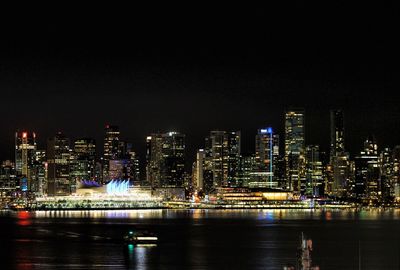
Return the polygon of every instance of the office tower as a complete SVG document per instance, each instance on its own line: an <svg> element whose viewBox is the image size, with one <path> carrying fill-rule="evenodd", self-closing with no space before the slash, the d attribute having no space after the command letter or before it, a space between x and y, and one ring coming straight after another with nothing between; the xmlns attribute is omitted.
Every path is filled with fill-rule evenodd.
<svg viewBox="0 0 400 270"><path fill-rule="evenodd" d="M330 110L330 133L331 137L329 161L332 166L333 178L331 189L329 194L338 197L343 197L349 195L347 194L349 183L349 154L345 152L344 139L344 116L343 111L339 110Z"/></svg>
<svg viewBox="0 0 400 270"><path fill-rule="evenodd" d="M256 178L253 172L257 172L258 168L256 158L254 154L244 154L246 155L241 155L240 160L239 176L240 186L243 187L253 187Z"/></svg>
<svg viewBox="0 0 400 270"><path fill-rule="evenodd" d="M348 153L344 152L338 152L333 156L331 158L331 162L333 173L332 191L329 193L337 197L343 197L347 196L347 192L349 187L350 175L350 164L349 157Z"/></svg>
<svg viewBox="0 0 400 270"><path fill-rule="evenodd" d="M356 198L356 194L355 173L356 169L355 168L355 161L353 160L349 160L348 163L349 163L348 170L348 183L346 189L347 194L346 197L350 199L354 199Z"/></svg>
<svg viewBox="0 0 400 270"><path fill-rule="evenodd" d="M74 141L74 147L73 152L71 155L71 165L70 163L71 171L71 178L76 181L91 180L95 180L99 181L100 180L95 178L96 154L96 144L94 139L90 138L81 138Z"/></svg>
<svg viewBox="0 0 400 270"><path fill-rule="evenodd" d="M306 147L306 187L305 192L308 196L317 197L323 194L324 192L323 166L320 157L320 151L318 145L310 145Z"/></svg>
<svg viewBox="0 0 400 270"><path fill-rule="evenodd" d="M118 126L108 125L106 125L105 130L104 144L103 163L103 182L107 182L109 179L108 171L109 169L109 161L117 158L121 146L119 140L120 133L119 128Z"/></svg>
<svg viewBox="0 0 400 270"><path fill-rule="evenodd" d="M344 144L344 116L343 111L339 110L331 110L330 113L330 141L331 139L330 146L330 157L331 163L333 158L339 154L344 152L345 151Z"/></svg>
<svg viewBox="0 0 400 270"><path fill-rule="evenodd" d="M209 160L213 177L213 186L218 187L237 186L238 171L240 160L241 136L240 131L227 132L225 131L211 131L210 136L206 138L205 146L206 155Z"/></svg>
<svg viewBox="0 0 400 270"><path fill-rule="evenodd" d="M46 194L47 194L47 166L46 151L44 150L36 150L35 153L35 157L32 169L33 173L32 175L34 176L32 183L33 183L32 189L36 194L40 196Z"/></svg>
<svg viewBox="0 0 400 270"><path fill-rule="evenodd" d="M286 111L285 118L285 151L286 173L286 182L287 180L286 188L293 191L298 192L305 193L305 145L304 110L298 109L296 110L290 110Z"/></svg>
<svg viewBox="0 0 400 270"><path fill-rule="evenodd" d="M232 187L236 187L240 186L239 182L238 181L238 172L240 164L241 142L241 132L239 131L232 131L226 133L227 139L227 145L228 151L227 149L228 157L227 162L228 166L227 177L227 181L226 181L228 186Z"/></svg>
<svg viewBox="0 0 400 270"><path fill-rule="evenodd" d="M3 161L0 168L0 198L8 198L12 196L12 193L16 191L19 185L16 174L15 165L14 163L9 160L5 161Z"/></svg>
<svg viewBox="0 0 400 270"><path fill-rule="evenodd" d="M393 191L393 196L398 198L399 200L400 198L400 145L398 145L393 148L392 155L393 170L392 175L392 185L394 190Z"/></svg>
<svg viewBox="0 0 400 270"><path fill-rule="evenodd" d="M256 181L260 187L267 187L274 188L278 187L278 181L274 178L274 174L276 171L276 166L278 161L279 155L279 135L273 133L272 127L267 127L269 128L259 129L255 139L255 157L257 165L256 174L257 172L257 179Z"/></svg>
<svg viewBox="0 0 400 270"><path fill-rule="evenodd" d="M154 188L155 187L160 187L161 183L161 165L163 156L162 155L163 142L163 138L162 134L155 133L150 136L147 136L146 141L146 180L147 184Z"/></svg>
<svg viewBox="0 0 400 270"><path fill-rule="evenodd" d="M130 159L113 159L109 161L109 179L112 180L129 180L131 186L133 185L133 181L132 183L131 178L132 173L131 170L132 168Z"/></svg>
<svg viewBox="0 0 400 270"><path fill-rule="evenodd" d="M205 149L199 149L197 152L196 156L196 160L194 164L194 177L193 181L195 186L197 190L204 190L204 171L206 154L204 150Z"/></svg>
<svg viewBox="0 0 400 270"><path fill-rule="evenodd" d="M147 180L151 185L153 187L182 187L184 182L185 162L185 135L177 132L170 132L163 134L153 134L147 137L146 143L147 149L146 154L147 166L146 164Z"/></svg>
<svg viewBox="0 0 400 270"><path fill-rule="evenodd" d="M378 200L379 184L379 170L377 150L377 145L374 138L371 135L364 143L364 150L359 154L361 155L355 157L355 188L356 198L360 200L367 201L371 203Z"/></svg>
<svg viewBox="0 0 400 270"><path fill-rule="evenodd" d="M48 138L47 147L48 179L48 195L52 196L61 195L68 195L75 191L75 182L71 180L70 175L70 141L65 135L59 132L53 137L49 139Z"/></svg>
<svg viewBox="0 0 400 270"><path fill-rule="evenodd" d="M15 167L17 175L21 180L22 191L32 191L32 187L34 186L34 182L35 176L33 173L33 168L35 157L35 152L37 147L36 144L36 136L34 132L30 133L25 131L23 132L15 132Z"/></svg>
<svg viewBox="0 0 400 270"><path fill-rule="evenodd" d="M333 184L334 180L333 179L333 166L330 164L326 164L324 167L323 175L324 181L324 194L328 195L332 195L333 193Z"/></svg>
<svg viewBox="0 0 400 270"><path fill-rule="evenodd" d="M161 187L182 187L184 182L185 172L185 135L180 133L174 132L169 132L162 135L162 151L161 174Z"/></svg>
<svg viewBox="0 0 400 270"><path fill-rule="evenodd" d="M209 136L206 140L206 151L210 154L208 155L211 160L211 164L212 168L211 168L213 176L213 187L222 187L228 185L227 181L228 171L228 144L226 135L226 131L211 131Z"/></svg>
<svg viewBox="0 0 400 270"><path fill-rule="evenodd" d="M141 182L140 172L140 168L139 157L135 151L133 149L133 145L130 143L126 143L126 159L129 159L131 168L130 169L130 176L131 184L134 186L139 186L145 184Z"/></svg>
<svg viewBox="0 0 400 270"><path fill-rule="evenodd" d="M213 191L214 187L213 186L212 161L210 157L211 156L207 156L207 151L204 149L199 149L196 154L196 160L193 167L193 185L197 191L202 191L203 194L208 194Z"/></svg>
<svg viewBox="0 0 400 270"><path fill-rule="evenodd" d="M394 166L392 150L388 148L384 148L380 153L379 158L378 156L378 161L380 173L380 177L379 182L380 182L381 198L382 202L389 203L394 196L394 187L393 178Z"/></svg>
<svg viewBox="0 0 400 270"><path fill-rule="evenodd" d="M285 158L283 154L279 152L279 148L278 151L278 155L274 157L273 164L274 162L274 175L273 177L275 183L276 181L278 189L284 189L286 184L285 177L285 164L286 166Z"/></svg>

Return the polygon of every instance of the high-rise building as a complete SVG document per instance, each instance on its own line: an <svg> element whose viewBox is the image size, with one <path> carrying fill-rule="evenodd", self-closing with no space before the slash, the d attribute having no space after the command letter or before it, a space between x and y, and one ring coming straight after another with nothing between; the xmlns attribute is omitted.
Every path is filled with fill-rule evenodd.
<svg viewBox="0 0 400 270"><path fill-rule="evenodd" d="M388 148L384 148L380 153L378 158L378 162L380 171L380 178L379 180L381 193L380 191L381 199L384 202L390 202L394 196L394 192L393 173L393 168L394 166L392 150Z"/></svg>
<svg viewBox="0 0 400 270"><path fill-rule="evenodd" d="M394 197L396 192L398 196L396 197L400 197L400 145L398 145L394 147L392 153L392 161L393 165L392 174L392 185L394 190L393 191L393 195Z"/></svg>
<svg viewBox="0 0 400 270"><path fill-rule="evenodd" d="M16 172L15 168L15 164L9 160L2 162L1 166L0 167L0 198L11 197L12 193L16 191L19 184L17 180Z"/></svg>
<svg viewBox="0 0 400 270"><path fill-rule="evenodd" d="M155 187L159 187L161 184L161 165L163 158L162 154L163 142L163 135L159 133L155 133L150 136L147 136L146 141L146 184Z"/></svg>
<svg viewBox="0 0 400 270"><path fill-rule="evenodd" d="M108 174L109 166L109 161L118 158L118 154L120 151L121 146L120 143L119 138L120 134L119 127L117 126L110 125L106 125L105 130L104 144L103 163L103 182L107 182L110 179Z"/></svg>
<svg viewBox="0 0 400 270"><path fill-rule="evenodd" d="M323 167L322 162L320 158L320 151L318 145L310 145L306 147L306 185L305 194L310 196L317 197L323 195L324 191Z"/></svg>
<svg viewBox="0 0 400 270"><path fill-rule="evenodd" d="M163 142L162 147L161 177L161 187L182 187L184 182L185 172L185 135L177 132L170 132L163 134L162 139Z"/></svg>
<svg viewBox="0 0 400 270"><path fill-rule="evenodd" d="M170 132L163 134L153 134L147 137L146 143L147 147L146 158L147 162L146 166L147 180L151 185L153 187L182 187L184 182L185 174L185 135L177 132Z"/></svg>
<svg viewBox="0 0 400 270"><path fill-rule="evenodd" d="M210 136L206 138L205 146L206 156L210 163L213 180L213 186L217 187L238 186L238 171L240 162L241 140L241 136L240 131L227 132L225 131L211 131Z"/></svg>
<svg viewBox="0 0 400 270"><path fill-rule="evenodd" d="M95 178L96 154L96 144L94 139L90 138L81 138L74 141L74 147L73 152L71 155L71 161L70 166L71 174L71 178L77 181L88 180L92 180L101 181Z"/></svg>
<svg viewBox="0 0 400 270"><path fill-rule="evenodd" d="M35 191L31 189L35 186L34 180L36 179L33 169L35 159L35 155L37 147L36 144L36 136L34 132L30 133L25 131L23 132L15 132L15 167L17 175L24 183L21 183L23 191Z"/></svg>
<svg viewBox="0 0 400 270"><path fill-rule="evenodd" d="M253 187L256 177L254 172L258 172L258 168L255 155L253 154L247 154L245 155L241 155L240 162L239 176L240 186L245 187Z"/></svg>
<svg viewBox="0 0 400 270"><path fill-rule="evenodd" d="M32 174L34 177L32 182L33 184L32 189L36 194L40 196L46 194L47 194L47 166L46 151L44 150L36 150L35 153L35 159L33 167L33 174Z"/></svg>
<svg viewBox="0 0 400 270"><path fill-rule="evenodd" d="M143 185L145 184L141 181L140 172L140 168L139 157L135 151L134 152L133 147L131 143L126 143L126 158L130 160L130 167L131 165L130 172L130 176L131 184L134 186L138 186Z"/></svg>
<svg viewBox="0 0 400 270"><path fill-rule="evenodd" d="M227 139L227 145L228 151L227 149L228 157L227 162L228 166L227 177L227 185L231 187L236 187L240 186L238 179L238 173L240 164L241 142L241 132L239 131L232 131L226 133Z"/></svg>
<svg viewBox="0 0 400 270"><path fill-rule="evenodd" d="M306 188L305 173L305 132L304 119L305 117L304 110L300 109L290 110L286 111L285 118L285 146L286 180L287 181L286 188L293 191L298 192L304 193Z"/></svg>
<svg viewBox="0 0 400 270"><path fill-rule="evenodd" d="M68 195L75 191L76 183L71 179L70 174L70 141L65 135L59 132L53 137L48 139L47 146L47 152L48 174L47 180L48 184L48 195L52 196L59 195Z"/></svg>
<svg viewBox="0 0 400 270"><path fill-rule="evenodd" d="M373 202L378 200L379 198L380 185L379 180L379 169L377 149L377 145L375 140L371 135L364 143L364 151L361 151L360 155L355 157L355 188L356 198L365 201Z"/></svg>
<svg viewBox="0 0 400 270"><path fill-rule="evenodd" d="M330 194L339 197L343 197L348 195L348 193L350 182L350 162L348 153L344 152L337 152L331 159L331 163L333 171L333 175L332 189Z"/></svg>
<svg viewBox="0 0 400 270"><path fill-rule="evenodd" d="M211 167L213 178L213 186L216 187L228 186L227 180L228 174L228 144L226 135L226 131L211 131L210 136L206 138L206 143L205 143L207 155L210 160L211 158Z"/></svg>
<svg viewBox="0 0 400 270"><path fill-rule="evenodd" d="M204 177L205 161L206 155L204 149L199 149L197 152L196 156L196 160L194 166L194 177L193 181L195 186L197 190L204 190Z"/></svg>
<svg viewBox="0 0 400 270"><path fill-rule="evenodd" d="M130 182L130 186L132 186L133 182L131 178L132 174L131 169L132 169L131 160L129 159L113 159L109 161L109 176L110 180L129 180Z"/></svg>
<svg viewBox="0 0 400 270"><path fill-rule="evenodd" d="M331 110L330 113L330 126L331 124L330 131L330 159L333 163L332 159L339 154L343 153L345 151L344 142L344 115L342 110Z"/></svg>
<svg viewBox="0 0 400 270"><path fill-rule="evenodd" d="M259 129L255 139L255 156L257 167L254 172L257 179L255 182L261 187L267 187L274 188L278 187L278 181L274 176L277 168L277 164L279 156L279 134L274 134L272 128L268 127L269 128Z"/></svg>
<svg viewBox="0 0 400 270"><path fill-rule="evenodd" d="M349 183L350 179L349 168L350 163L349 158L349 154L345 152L344 137L344 115L342 110L330 110L330 135L331 139L330 148L330 156L329 161L333 171L333 180L330 194L339 197L343 197L348 195Z"/></svg>

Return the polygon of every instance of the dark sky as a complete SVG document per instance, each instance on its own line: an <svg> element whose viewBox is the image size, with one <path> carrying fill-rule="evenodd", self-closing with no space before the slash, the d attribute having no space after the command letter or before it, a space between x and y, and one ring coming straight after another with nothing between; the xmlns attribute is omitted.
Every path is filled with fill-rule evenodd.
<svg viewBox="0 0 400 270"><path fill-rule="evenodd" d="M371 133L376 135L380 146L400 144L399 42L398 7L389 4L369 6L362 4L349 6L346 1L341 3L309 4L298 3L285 6L229 5L167 5L95 7L56 7L51 11L34 11L6 10L1 22L0 67L0 111L2 122L0 132L0 159L13 158L13 135L16 129L34 130L38 135L40 148L45 148L45 139L60 129L72 138L84 136L95 137L101 146L104 125L108 123L120 125L123 138L133 142L138 151L143 155L146 135L155 131L177 130L186 134L190 156L196 148L203 146L204 138L211 129L242 130L244 152L254 150L254 138L257 128L272 126L283 135L283 114L286 106L300 106L306 109L306 144L320 144L326 150L329 142L329 109L341 108L345 111L346 131L346 147L354 153L360 150L364 137Z"/></svg>

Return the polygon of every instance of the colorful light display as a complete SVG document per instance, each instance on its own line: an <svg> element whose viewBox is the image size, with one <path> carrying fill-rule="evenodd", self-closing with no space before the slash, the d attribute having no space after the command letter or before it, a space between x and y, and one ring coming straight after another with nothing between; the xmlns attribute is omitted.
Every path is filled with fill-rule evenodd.
<svg viewBox="0 0 400 270"><path fill-rule="evenodd" d="M107 194L112 195L127 195L129 191L129 180L111 180L106 186L106 188Z"/></svg>

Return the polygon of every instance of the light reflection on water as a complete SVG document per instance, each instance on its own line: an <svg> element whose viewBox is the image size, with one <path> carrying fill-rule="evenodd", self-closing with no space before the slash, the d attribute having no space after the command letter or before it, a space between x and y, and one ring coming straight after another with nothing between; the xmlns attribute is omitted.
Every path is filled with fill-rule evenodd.
<svg viewBox="0 0 400 270"><path fill-rule="evenodd" d="M288 209L260 210L215 210L195 209L193 210L128 210L8 212L0 214L0 221L4 230L0 230L0 254L9 254L4 269L12 268L23 269L63 269L67 268L82 269L178 269L281 269L285 263L294 263L300 233L304 232L313 239L314 250L313 259L324 269L357 269L358 244L363 255L363 269L399 269L400 239L400 210L367 210L363 211L347 210L292 210ZM126 231L136 226L158 233L159 243L155 247L137 246L130 248L124 245L122 239Z"/></svg>
<svg viewBox="0 0 400 270"><path fill-rule="evenodd" d="M193 219L216 218L220 219L229 218L249 218L273 220L295 220L299 219L326 220L351 220L355 219L360 220L389 219L395 220L400 219L400 209L394 209L382 210L378 209L368 210L324 210L302 209L273 209L251 210L220 210L204 209L182 210L155 210L150 210L85 210L81 211L79 210L63 211L59 210L45 211L38 211L30 213L29 215L36 218L77 218L106 219L152 219L189 218ZM26 220L27 214L24 214Z"/></svg>

